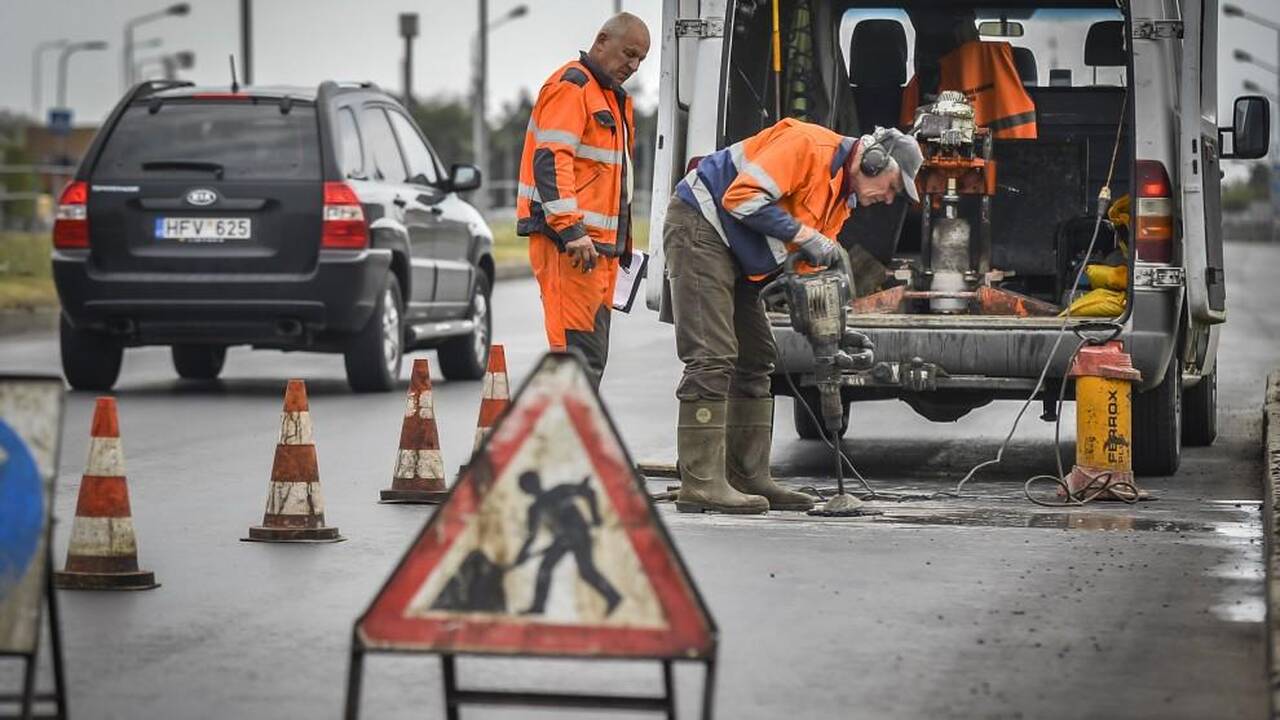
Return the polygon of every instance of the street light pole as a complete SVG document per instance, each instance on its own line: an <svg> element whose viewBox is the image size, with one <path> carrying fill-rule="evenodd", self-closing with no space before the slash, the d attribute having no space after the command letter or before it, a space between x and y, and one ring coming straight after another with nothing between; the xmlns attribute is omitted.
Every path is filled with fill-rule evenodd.
<svg viewBox="0 0 1280 720"><path fill-rule="evenodd" d="M252 76L252 0L241 0L240 5L241 38L242 80L242 85L249 85L253 83Z"/></svg>
<svg viewBox="0 0 1280 720"><path fill-rule="evenodd" d="M180 2L159 10L136 17L126 22L124 32L123 59L122 75L123 85L122 92L126 92L134 83L136 79L134 72L134 50L133 33L135 28L140 25L169 16L184 16L190 13L190 5L185 2Z"/></svg>
<svg viewBox="0 0 1280 720"><path fill-rule="evenodd" d="M67 68L70 56L79 51L88 51L105 50L108 46L105 41L84 41L68 44L63 48L59 56L57 70L57 107L66 109L66 90ZM61 137L59 145L60 162L65 162L67 158L67 137L65 133Z"/></svg>
<svg viewBox="0 0 1280 720"><path fill-rule="evenodd" d="M525 4L518 5L491 23L488 20L488 0L478 0L478 23L476 36L473 42L472 125L473 158L483 177L489 175L488 140L486 118L488 33L501 25L524 16L528 13L529 7ZM471 201L482 214L490 208L489 195L482 189L477 192Z"/></svg>
<svg viewBox="0 0 1280 720"><path fill-rule="evenodd" d="M42 57L44 52L51 49L61 49L68 44L68 40L64 39L45 41L38 43L33 51L32 104L34 119L39 123L43 112L42 101Z"/></svg>
<svg viewBox="0 0 1280 720"><path fill-rule="evenodd" d="M482 179L488 177L488 141L485 115L486 111L487 71L488 0L477 0L478 15L477 36L475 44L475 77L473 90L472 129L473 155L475 164L480 170ZM488 194L483 187L474 195L473 202L482 215L489 210Z"/></svg>
<svg viewBox="0 0 1280 720"><path fill-rule="evenodd" d="M401 13L399 17L399 31L405 42L403 62L403 94L405 106L412 111L414 103L412 70L413 66L413 40L418 34L418 13Z"/></svg>

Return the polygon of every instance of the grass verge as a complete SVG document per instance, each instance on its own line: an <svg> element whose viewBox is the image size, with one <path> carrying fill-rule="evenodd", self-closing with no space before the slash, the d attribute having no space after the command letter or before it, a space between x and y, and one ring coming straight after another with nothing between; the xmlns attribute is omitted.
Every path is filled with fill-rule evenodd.
<svg viewBox="0 0 1280 720"><path fill-rule="evenodd" d="M50 259L51 241L49 233L0 232L0 310L32 310L55 307L59 304L52 280Z"/></svg>

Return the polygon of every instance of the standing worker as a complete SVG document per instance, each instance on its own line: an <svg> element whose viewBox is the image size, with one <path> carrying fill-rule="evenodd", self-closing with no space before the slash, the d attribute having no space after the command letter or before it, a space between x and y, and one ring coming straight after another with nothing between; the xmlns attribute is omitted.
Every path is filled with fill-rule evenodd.
<svg viewBox="0 0 1280 720"><path fill-rule="evenodd" d="M634 74L649 51L650 37L646 26L637 16L624 12L611 17L600 29L589 51L556 70L541 88L527 129L520 167L517 209L517 234L529 237L530 261L540 288L546 333L551 350L579 349L585 357L597 388L607 361L611 306L619 261L629 263L632 244L630 208L634 186L634 122L632 101L621 85Z"/></svg>
<svg viewBox="0 0 1280 720"><path fill-rule="evenodd" d="M812 265L830 266L840 251L833 241L855 206L891 202L900 191L918 202L914 179L923 159L917 141L895 129L876 128L875 134L851 139L814 124L785 119L753 136L707 156L678 184L667 211L663 235L678 354L686 366L676 394L680 401L677 437L678 465L681 481L676 507L687 512L758 513L769 509L808 510L815 504L809 495L782 488L771 479L769 460L773 421L770 377L778 354L760 296L763 282L774 276L789 253L797 252Z"/></svg>

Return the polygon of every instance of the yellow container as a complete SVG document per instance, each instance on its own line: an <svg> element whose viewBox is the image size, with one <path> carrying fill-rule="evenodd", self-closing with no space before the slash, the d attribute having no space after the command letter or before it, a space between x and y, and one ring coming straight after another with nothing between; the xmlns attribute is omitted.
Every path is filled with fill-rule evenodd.
<svg viewBox="0 0 1280 720"><path fill-rule="evenodd" d="M1083 376L1076 380L1077 432L1076 464L1087 469L1126 472L1131 470L1131 450L1132 428L1131 405L1131 381L1105 377Z"/></svg>

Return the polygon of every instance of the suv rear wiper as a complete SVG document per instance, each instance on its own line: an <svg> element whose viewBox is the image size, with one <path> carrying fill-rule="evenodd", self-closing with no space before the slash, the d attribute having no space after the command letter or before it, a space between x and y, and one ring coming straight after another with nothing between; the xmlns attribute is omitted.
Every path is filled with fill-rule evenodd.
<svg viewBox="0 0 1280 720"><path fill-rule="evenodd" d="M221 180L225 170L224 166L219 163L209 161L176 159L174 160L156 160L143 162L140 167L144 170L202 170L214 173L216 178Z"/></svg>

